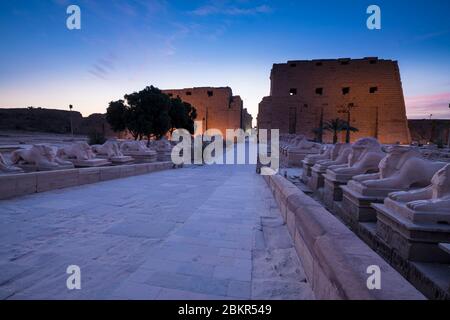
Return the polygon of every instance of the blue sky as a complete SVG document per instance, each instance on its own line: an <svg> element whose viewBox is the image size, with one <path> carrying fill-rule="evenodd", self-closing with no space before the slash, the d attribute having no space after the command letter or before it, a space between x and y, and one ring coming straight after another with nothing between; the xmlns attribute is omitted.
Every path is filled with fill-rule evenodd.
<svg viewBox="0 0 450 320"><path fill-rule="evenodd" d="M0 107L20 107L35 106L64 109L70 104L85 115L98 112L105 112L108 102L152 84L161 88L179 88L197 86L231 86L235 95L241 95L247 108L256 118L258 102L269 93L271 64L289 60L372 56L399 61L409 117L427 119L432 112L434 118L450 118L450 10L450 0L404 0L372 1L358 0L280 1L214 0L210 1L116 0L14 0L0 0L0 28L2 43L0 54ZM372 4L380 5L382 15L382 30L369 31L366 27L366 8ZM81 7L82 30L67 30L66 25L66 9L71 3Z"/></svg>

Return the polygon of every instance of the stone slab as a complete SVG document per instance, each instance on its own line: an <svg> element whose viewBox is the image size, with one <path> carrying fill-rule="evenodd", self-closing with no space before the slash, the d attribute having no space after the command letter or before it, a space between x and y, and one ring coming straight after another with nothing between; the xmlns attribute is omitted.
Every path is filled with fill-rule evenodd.
<svg viewBox="0 0 450 320"><path fill-rule="evenodd" d="M312 285L316 297L322 299L424 299L424 297L402 277L338 220L317 203L311 202L305 198L305 203L302 202L300 197L290 195L291 202L288 211L296 209L294 220L289 213L286 217L288 226L295 221L294 235L296 250L305 266L305 272ZM383 272L384 282L390 284L383 290L369 290L366 285L367 277L367 267L372 265L379 265ZM272 191L275 192L275 184L269 181ZM282 201L283 196L276 197L277 202ZM269 180L278 179L270 176Z"/></svg>
<svg viewBox="0 0 450 320"><path fill-rule="evenodd" d="M439 243L444 242L450 242L450 226L446 225L435 225L415 224L401 216L392 212L384 204L374 204L373 206L377 212L377 236L381 238L391 248L401 257L406 260L425 262L450 263L450 256L448 255L439 248Z"/></svg>

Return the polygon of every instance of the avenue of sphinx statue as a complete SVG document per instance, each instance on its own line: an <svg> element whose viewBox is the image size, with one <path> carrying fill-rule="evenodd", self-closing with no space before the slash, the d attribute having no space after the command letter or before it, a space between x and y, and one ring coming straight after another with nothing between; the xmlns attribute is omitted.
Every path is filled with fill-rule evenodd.
<svg viewBox="0 0 450 320"><path fill-rule="evenodd" d="M286 134L280 136L280 148L283 149L284 149L293 144L298 140L302 140L306 137L304 135Z"/></svg>
<svg viewBox="0 0 450 320"><path fill-rule="evenodd" d="M93 152L100 158L106 159L110 161L114 164L120 164L129 163L135 160L130 156L125 156L122 152L118 143L114 140L108 140L102 145L96 145L92 146Z"/></svg>
<svg viewBox="0 0 450 320"><path fill-rule="evenodd" d="M315 164L317 162L323 160L330 160L333 155L333 151L335 147L334 145L323 145L321 148L320 153L316 154L310 154L305 156L304 160L302 160L302 164L303 169L301 178L302 182L308 185L309 181L312 176L312 168Z"/></svg>
<svg viewBox="0 0 450 320"><path fill-rule="evenodd" d="M20 168L12 165L8 163L2 154L0 152L0 174L3 173L20 173L24 171Z"/></svg>
<svg viewBox="0 0 450 320"><path fill-rule="evenodd" d="M336 144L331 152L331 158L327 160L319 160L314 164L313 170L320 172L324 172L331 166L338 165L342 165L348 163L348 158L352 150L351 144L343 143Z"/></svg>
<svg viewBox="0 0 450 320"><path fill-rule="evenodd" d="M444 166L434 174L431 180L431 185L424 188L408 191L401 191L391 193L385 203L387 207L400 213L404 213L403 216L415 223L433 223L450 225L450 164L444 164Z"/></svg>
<svg viewBox="0 0 450 320"><path fill-rule="evenodd" d="M149 163L157 161L157 152L149 148L144 144L139 141L123 141L120 145L120 149L122 153L126 156L132 157L139 163Z"/></svg>
<svg viewBox="0 0 450 320"><path fill-rule="evenodd" d="M307 155L303 161L303 162L307 164L312 165L321 160L332 160L333 152L336 146L332 145L323 145L319 154L317 154Z"/></svg>
<svg viewBox="0 0 450 320"><path fill-rule="evenodd" d="M68 161L62 160L57 154L54 148L48 145L44 144L37 144L28 149L24 149L16 150L11 154L12 163L18 166L26 171L45 171L50 170L69 169L74 167L72 163Z"/></svg>
<svg viewBox="0 0 450 320"><path fill-rule="evenodd" d="M421 188L429 185L434 174L444 166L445 162L435 162L424 159L420 152L414 148L402 146L390 146L387 150L387 155L379 162L379 173L354 176L352 180L347 184L349 188L367 196L380 196L385 197L391 192L403 190L408 190L412 188Z"/></svg>
<svg viewBox="0 0 450 320"><path fill-rule="evenodd" d="M376 139L367 137L369 138L361 138L352 145L352 150L348 158L347 164L328 166L327 174L335 180L344 181L348 181L354 176L362 174L379 172L378 166L380 162L385 156L385 154L382 150L382 146Z"/></svg>
<svg viewBox="0 0 450 320"><path fill-rule="evenodd" d="M321 159L322 157L318 156L317 158L313 155L307 157L308 159L313 158L313 165L311 169L310 177L307 182L308 187L314 190L318 190L324 186L324 175L329 167L335 165L340 165L348 163L348 158L350 154L352 149L350 144L340 143L336 143L329 151L328 158ZM302 174L302 180L306 180L303 176ZM304 166L304 172L305 170L305 164Z"/></svg>
<svg viewBox="0 0 450 320"><path fill-rule="evenodd" d="M321 144L313 142L308 141L305 136L299 136L294 142L287 147L287 151L290 152L295 152L300 153L298 152L305 153L319 153L322 147Z"/></svg>
<svg viewBox="0 0 450 320"><path fill-rule="evenodd" d="M372 204L377 212L377 218L376 234L386 243L401 257L406 260L423 262L450 263L450 255L440 248L440 244L450 243L450 163L446 165L436 172L431 180L431 184L424 188L405 191L393 192L384 200L384 204Z"/></svg>
<svg viewBox="0 0 450 320"><path fill-rule="evenodd" d="M289 167L298 167L302 165L302 160L308 155L313 154L317 154L321 151L322 145L320 144L308 141L305 136L301 135L297 135L296 137L290 138L286 144L280 149L281 161L283 165L287 165Z"/></svg>
<svg viewBox="0 0 450 320"><path fill-rule="evenodd" d="M85 142L77 142L58 148L58 156L71 162L77 167L93 167L109 165L110 164L109 160L96 158L96 156L91 147Z"/></svg>

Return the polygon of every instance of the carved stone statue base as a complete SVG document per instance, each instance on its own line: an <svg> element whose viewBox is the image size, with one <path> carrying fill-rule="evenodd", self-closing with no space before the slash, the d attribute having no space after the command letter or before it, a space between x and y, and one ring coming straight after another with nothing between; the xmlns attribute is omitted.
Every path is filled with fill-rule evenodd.
<svg viewBox="0 0 450 320"><path fill-rule="evenodd" d="M76 168L77 168L98 167L110 165L112 163L111 162L105 159L95 158L94 159L82 160L73 159L69 159L69 161L71 161Z"/></svg>
<svg viewBox="0 0 450 320"><path fill-rule="evenodd" d="M325 180L323 175L326 173L326 170L319 170L318 167L314 166L311 171L311 176L309 180L307 185L311 190L316 191L320 188L323 188L324 186L324 180Z"/></svg>
<svg viewBox="0 0 450 320"><path fill-rule="evenodd" d="M389 247L400 255L404 259L421 262L450 263L450 256L448 255L439 248L439 243L446 243L450 242L450 231L449 218L448 214L442 216L433 214L429 217L429 213L414 212L406 206L406 204L386 199L385 204L372 204L377 213L377 236L381 238ZM447 223L434 223L437 221L445 222Z"/></svg>
<svg viewBox="0 0 450 320"><path fill-rule="evenodd" d="M347 181L343 181L337 180L332 176L328 175L328 173L327 172L324 176L325 181L324 182L324 193L323 198L325 205L330 211L334 212L334 202L338 202L342 201L343 195L343 193L341 187L347 183Z"/></svg>
<svg viewBox="0 0 450 320"><path fill-rule="evenodd" d="M130 163L134 162L134 161L133 157L129 156L113 156L109 158L107 155L97 155L98 158L108 160L114 165L130 164Z"/></svg>
<svg viewBox="0 0 450 320"><path fill-rule="evenodd" d="M150 150L146 151L123 151L124 155L127 156L134 158L135 162L138 163L152 163L157 161L157 155L156 151Z"/></svg>
<svg viewBox="0 0 450 320"><path fill-rule="evenodd" d="M389 193L403 190L398 189L378 188L368 188L358 181L350 180L346 186L342 186L343 195L342 210L344 215L347 215L346 220L351 224L355 224L359 222L376 222L376 211L371 205L371 203L382 203Z"/></svg>
<svg viewBox="0 0 450 320"><path fill-rule="evenodd" d="M51 171L73 169L75 165L71 164L60 164L57 166L45 166L41 165L39 166L35 164L23 163L16 164L16 166L20 168L25 172L32 172Z"/></svg>
<svg viewBox="0 0 450 320"><path fill-rule="evenodd" d="M303 183L308 184L308 182L310 179L312 175L312 168L314 165L314 163L309 162L305 160L302 160L302 166L303 168L302 175L301 179Z"/></svg>
<svg viewBox="0 0 450 320"><path fill-rule="evenodd" d="M339 181L346 183L352 179L355 174L341 174L329 169L328 169L326 173L331 179Z"/></svg>
<svg viewBox="0 0 450 320"><path fill-rule="evenodd" d="M171 151L158 151L157 154L157 160L160 161L172 161L171 155Z"/></svg>
<svg viewBox="0 0 450 320"><path fill-rule="evenodd" d="M342 207L342 214L345 221L352 226L356 226L360 222L376 222L376 212L371 205L373 203L383 203L385 197L377 197L364 195L356 191L351 187L350 183L345 186L340 186L343 192Z"/></svg>

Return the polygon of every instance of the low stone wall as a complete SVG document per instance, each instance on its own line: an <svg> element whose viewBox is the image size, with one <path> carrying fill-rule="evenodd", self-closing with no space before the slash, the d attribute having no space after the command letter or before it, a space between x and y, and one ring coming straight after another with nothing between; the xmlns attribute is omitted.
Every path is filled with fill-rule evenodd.
<svg viewBox="0 0 450 320"><path fill-rule="evenodd" d="M14 174L0 175L0 199L7 199L19 196L75 186L138 175L169 169L174 167L173 162L157 162L153 163L135 164L108 167L86 168L38 172L19 174Z"/></svg>
<svg viewBox="0 0 450 320"><path fill-rule="evenodd" d="M426 299L423 295L418 291L397 272L336 218L318 203L306 195L294 185L280 175L263 176L272 191L291 236L294 240L296 250L305 270L306 275L318 299L377 299L388 300L411 299ZM367 267L375 265L381 269L381 290L368 290L367 285L367 279L371 276L367 272Z"/></svg>

